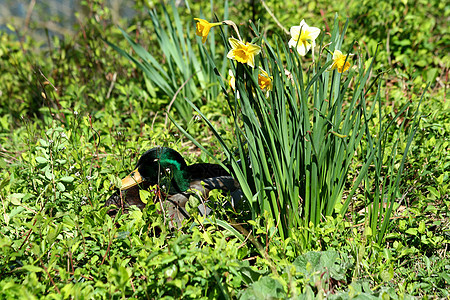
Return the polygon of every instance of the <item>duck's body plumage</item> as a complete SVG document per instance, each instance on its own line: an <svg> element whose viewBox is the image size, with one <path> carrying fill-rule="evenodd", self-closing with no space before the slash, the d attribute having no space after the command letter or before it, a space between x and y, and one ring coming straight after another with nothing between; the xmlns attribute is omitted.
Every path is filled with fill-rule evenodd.
<svg viewBox="0 0 450 300"><path fill-rule="evenodd" d="M106 205L115 205L119 208L127 208L134 205L141 209L145 208L145 203L141 201L139 190L143 189L148 190L151 186L158 185L165 193L165 197L161 198L163 212L168 218L170 227L180 227L183 220L189 218L185 206L191 195L192 190L199 191L203 199L206 200L210 191L215 189L219 189L230 193L232 197L231 206L235 207L242 197L242 192L237 182L222 166L215 164L201 163L197 164L187 165L182 156L173 149L165 147L156 147L145 152L140 158L134 171L128 176L122 180L122 187L107 200ZM208 215L211 210L203 202L198 208L202 215Z"/></svg>

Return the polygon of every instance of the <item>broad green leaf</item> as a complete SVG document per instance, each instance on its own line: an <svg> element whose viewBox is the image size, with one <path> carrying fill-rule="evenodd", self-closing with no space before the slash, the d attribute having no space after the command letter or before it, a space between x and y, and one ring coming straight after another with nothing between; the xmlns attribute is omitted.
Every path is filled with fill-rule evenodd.
<svg viewBox="0 0 450 300"><path fill-rule="evenodd" d="M60 183L62 182L57 182L56 185L59 191L63 192L65 191L65 187L64 184Z"/></svg>
<svg viewBox="0 0 450 300"><path fill-rule="evenodd" d="M150 192L149 192L146 190L139 190L140 199L143 203L147 204L150 197Z"/></svg>
<svg viewBox="0 0 450 300"><path fill-rule="evenodd" d="M244 292L239 299L283 299L287 296L285 292L282 284L277 280L268 276L264 276L256 282L255 282L247 289Z"/></svg>
<svg viewBox="0 0 450 300"><path fill-rule="evenodd" d="M37 162L41 164L45 164L48 163L48 159L47 159L43 157L37 157L35 158L36 162Z"/></svg>
<svg viewBox="0 0 450 300"><path fill-rule="evenodd" d="M40 272L44 272L44 269L40 267L32 265L26 265L21 268L21 269L28 270L26 271L32 272L36 272L36 273Z"/></svg>
<svg viewBox="0 0 450 300"><path fill-rule="evenodd" d="M60 181L66 183L72 183L74 181L74 177L70 176L65 176L61 178L60 177Z"/></svg>
<svg viewBox="0 0 450 300"><path fill-rule="evenodd" d="M418 230L416 229L418 228L409 228L404 232L411 235L417 235Z"/></svg>
<svg viewBox="0 0 450 300"><path fill-rule="evenodd" d="M14 193L10 195L9 196L9 200L12 204L17 205L21 205L20 199L21 199L26 195L22 193Z"/></svg>
<svg viewBox="0 0 450 300"><path fill-rule="evenodd" d="M438 190L434 187L432 186L428 186L427 189L434 197L436 199L440 199L440 194Z"/></svg>
<svg viewBox="0 0 450 300"><path fill-rule="evenodd" d="M394 276L394 273L392 265L389 268L384 270L380 272L380 278L384 281L382 282L387 282L391 281Z"/></svg>
<svg viewBox="0 0 450 300"><path fill-rule="evenodd" d="M425 233L426 228L425 223L423 220L421 221L420 222L418 228L418 232L422 234Z"/></svg>
<svg viewBox="0 0 450 300"><path fill-rule="evenodd" d="M203 231L202 234L203 237L206 242L211 245L213 244L210 234L206 231Z"/></svg>

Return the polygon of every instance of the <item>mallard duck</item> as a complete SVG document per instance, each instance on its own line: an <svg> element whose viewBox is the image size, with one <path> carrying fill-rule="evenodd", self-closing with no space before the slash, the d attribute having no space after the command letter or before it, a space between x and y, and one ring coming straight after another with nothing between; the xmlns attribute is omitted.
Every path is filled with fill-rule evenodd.
<svg viewBox="0 0 450 300"><path fill-rule="evenodd" d="M202 163L187 165L182 156L176 151L167 147L156 147L145 152L139 159L134 171L122 180L122 185L119 191L113 194L106 202L106 206L115 205L119 208L126 208L132 205L135 205L142 210L146 204L140 200L139 189L148 189L152 186L157 185L162 192L163 209L165 214L169 220L169 226L179 228L185 218L189 218L185 206L194 190L199 191L203 199L207 200L210 190L219 189L231 193L231 206L235 207L242 197L242 192L238 183L224 168L216 164ZM210 213L211 209L203 202L198 208L202 215L206 215Z"/></svg>

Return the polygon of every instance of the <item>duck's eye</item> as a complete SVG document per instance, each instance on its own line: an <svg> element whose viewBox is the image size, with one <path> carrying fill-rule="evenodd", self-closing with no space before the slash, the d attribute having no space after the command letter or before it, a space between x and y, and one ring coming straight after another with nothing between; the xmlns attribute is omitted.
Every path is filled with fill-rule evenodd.
<svg viewBox="0 0 450 300"><path fill-rule="evenodd" d="M171 170L169 167L165 169L166 172L170 174Z"/></svg>

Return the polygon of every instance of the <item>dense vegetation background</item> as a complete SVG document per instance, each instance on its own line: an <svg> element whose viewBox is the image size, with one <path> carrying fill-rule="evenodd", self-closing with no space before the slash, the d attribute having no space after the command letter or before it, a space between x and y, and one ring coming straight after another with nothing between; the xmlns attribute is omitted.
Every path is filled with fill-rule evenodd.
<svg viewBox="0 0 450 300"><path fill-rule="evenodd" d="M32 1L22 19L2 15L0 38L0 195L1 200L0 235L0 290L3 298L83 298L219 298L354 297L358 295L399 298L411 296L448 297L450 285L449 229L450 107L447 97L449 64L448 24L450 7L445 1L402 1L368 0L361 2L318 1L299 4L295 1L251 1L168 3L145 2L127 3L108 2L97 0L76 2L77 11L69 15L74 25L64 27L63 14L48 17L46 6ZM210 160L166 118L166 111L220 160L224 159L211 131L188 106L170 104L172 98L131 62L112 48L111 43L133 55L119 26L151 54L165 69L168 55L157 34L175 24L176 11L186 39L196 40L193 18L200 16L210 20L229 18L236 22L246 37L253 38L248 21L252 20L268 39L276 35L286 37L271 14L285 27L297 26L302 18L329 33L337 12L341 24L350 18L345 41L347 47L357 40L357 49L369 60L379 46L372 76L380 75L380 92L384 115L392 119L405 103L416 104L425 92L420 109L420 122L410 150L386 237L381 244L375 243L365 217L368 194L363 186L354 196L347 214L323 218L318 225L292 228L288 239L276 235L278 223L268 215L259 215L253 222L246 206L237 213L218 211L217 218L230 222L229 217L241 222L246 238L243 242L231 227L214 225L192 226L188 224L179 231L168 231L155 205L111 218L103 206L110 193L110 185L127 174L144 151L157 145L171 147L180 151L189 163ZM189 97L214 124L225 141L233 144L231 115L220 95L204 97L204 91L219 90L216 83L202 86L193 81ZM207 45L222 55L225 50L217 31ZM352 182L358 175L362 157L356 156L347 182ZM387 147L405 139L401 132L386 139ZM171 84L181 86L185 81L181 72ZM161 20L162 29L156 28L155 17ZM405 125L401 116L397 129ZM303 232L308 232L310 238L305 241Z"/></svg>

